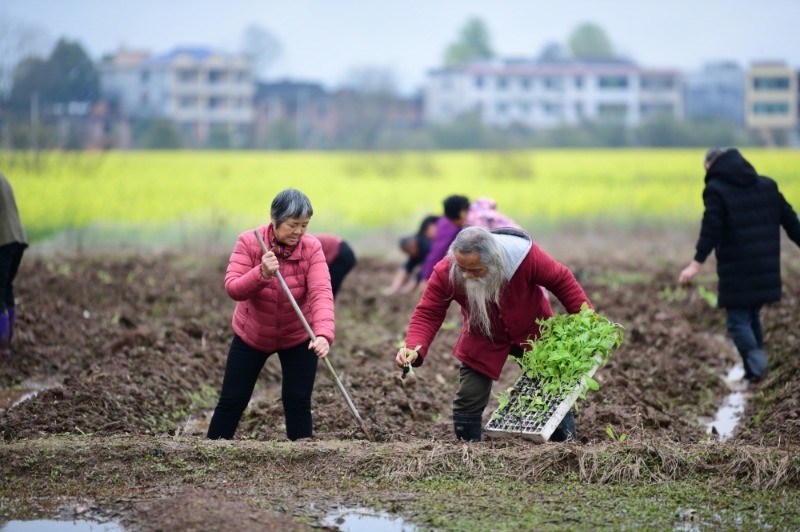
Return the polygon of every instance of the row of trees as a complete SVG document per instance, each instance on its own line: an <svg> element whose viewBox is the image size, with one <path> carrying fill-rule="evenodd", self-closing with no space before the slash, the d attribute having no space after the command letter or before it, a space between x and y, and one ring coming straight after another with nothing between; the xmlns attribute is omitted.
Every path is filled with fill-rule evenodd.
<svg viewBox="0 0 800 532"><path fill-rule="evenodd" d="M569 36L566 46L557 42L547 43L538 54L539 60L554 61L569 59L609 59L617 56L612 42L601 27L592 23L585 23L576 27ZM446 48L443 60L445 66L454 67L462 65L474 60L493 59L496 55L491 42L491 34L485 22L479 18L470 18L459 32L457 39Z"/></svg>

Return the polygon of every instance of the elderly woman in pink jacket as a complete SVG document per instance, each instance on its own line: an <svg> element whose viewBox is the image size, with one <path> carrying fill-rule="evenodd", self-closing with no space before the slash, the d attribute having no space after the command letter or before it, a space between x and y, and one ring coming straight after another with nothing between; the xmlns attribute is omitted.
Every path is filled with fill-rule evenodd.
<svg viewBox="0 0 800 532"><path fill-rule="evenodd" d="M313 210L308 197L296 189L287 189L276 195L271 206L271 224L256 229L271 250L263 254L253 230L248 230L240 235L230 258L225 279L225 288L229 296L237 302L233 313L232 324L234 335L229 349L221 392L207 434L210 439L232 439L242 414L250 399L258 376L268 357L275 353L279 356L282 374L282 396L287 436L291 441L312 436L311 398L319 358L326 357L334 337L334 307L329 270L319 241L306 232ZM311 340L275 275L279 270L316 337L315 342Z"/></svg>

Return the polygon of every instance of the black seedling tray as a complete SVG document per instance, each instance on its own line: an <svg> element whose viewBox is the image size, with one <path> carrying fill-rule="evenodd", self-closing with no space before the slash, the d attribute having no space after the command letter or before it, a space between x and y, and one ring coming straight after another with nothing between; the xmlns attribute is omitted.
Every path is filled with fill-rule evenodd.
<svg viewBox="0 0 800 532"><path fill-rule="evenodd" d="M522 396L533 396L533 392L538 389L538 383L523 374L517 380L509 394L509 401L504 407L496 409L485 428L488 436L493 437L501 437L520 436L538 443L547 441L569 411L580 395L586 378L592 377L599 366L599 362L582 378L580 383L570 392L565 393L558 398L546 394L543 398L546 405L544 409L534 412L530 411L526 405L520 405L518 399Z"/></svg>

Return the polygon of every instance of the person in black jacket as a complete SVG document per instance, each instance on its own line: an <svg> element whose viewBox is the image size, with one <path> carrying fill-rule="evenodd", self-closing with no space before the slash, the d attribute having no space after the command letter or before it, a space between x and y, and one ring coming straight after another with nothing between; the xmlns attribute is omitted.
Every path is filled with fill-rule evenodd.
<svg viewBox="0 0 800 532"><path fill-rule="evenodd" d="M767 357L763 347L763 330L760 314L763 305L781 300L780 245L780 227L782 226L790 239L800 246L800 222L796 213L780 192L776 182L758 174L752 165L735 149L712 148L706 153L704 164L706 171L703 199L705 208L694 260L680 272L679 281L683 286L689 284L713 249L717 258L718 290L718 307L726 309L727 329L743 360L746 378L751 384L762 380L767 370Z"/></svg>

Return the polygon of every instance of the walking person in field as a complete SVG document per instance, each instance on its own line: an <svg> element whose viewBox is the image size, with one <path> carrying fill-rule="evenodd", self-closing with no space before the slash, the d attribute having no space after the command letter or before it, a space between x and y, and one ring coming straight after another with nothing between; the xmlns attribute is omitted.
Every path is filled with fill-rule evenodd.
<svg viewBox="0 0 800 532"><path fill-rule="evenodd" d="M331 279L331 286L334 299L344 279L347 275L356 265L356 257L354 252L348 243L338 236L331 234L314 234L313 236L319 241L328 266Z"/></svg>
<svg viewBox="0 0 800 532"><path fill-rule="evenodd" d="M800 222L796 213L782 195L775 181L759 174L737 149L712 148L705 154L704 165L706 171L703 198L705 208L694 258L679 274L679 283L689 285L713 249L716 255L719 284L718 307L726 309L727 329L743 361L746 380L755 384L763 379L769 367L764 347L764 334L760 313L762 305L781 300L780 245L780 227L784 228L790 239L800 246Z"/></svg>
<svg viewBox="0 0 800 532"><path fill-rule="evenodd" d="M286 189L275 197L271 206L271 223L256 229L270 249L264 254L253 231L249 230L239 236L229 261L225 278L225 290L236 303L232 320L234 334L229 348L220 397L209 426L207 437L211 439L232 439L250 398L259 374L269 356L278 353L282 374L282 398L287 436L291 441L312 436L311 398L319 359L326 357L334 338L334 306L330 275L320 241L306 233L314 209L306 195L296 189ZM275 274L280 272L317 339L312 342Z"/></svg>
<svg viewBox="0 0 800 532"><path fill-rule="evenodd" d="M459 387L453 402L454 431L457 437L469 441L480 441L482 433L482 414L489 401L493 381L498 380L508 356L521 356L528 340L540 336L536 319L552 317L553 313L550 303L542 287L552 292L569 313L579 313L584 302L591 307L589 300L569 269L549 256L523 231L510 227L491 232L481 227L469 227L460 231L451 245L445 258L437 264L411 317L405 340L405 347L396 352L395 363L401 368L408 364L421 366L453 300L460 305L463 321L462 329L453 351L454 357L461 363ZM577 439L573 412L570 411L550 438L554 441Z"/></svg>
<svg viewBox="0 0 800 532"><path fill-rule="evenodd" d="M16 318L16 305L13 284L19 268L24 252L28 245L26 234L21 222L12 187L4 175L0 172L0 360L9 360L12 356L11 346L14 333Z"/></svg>

